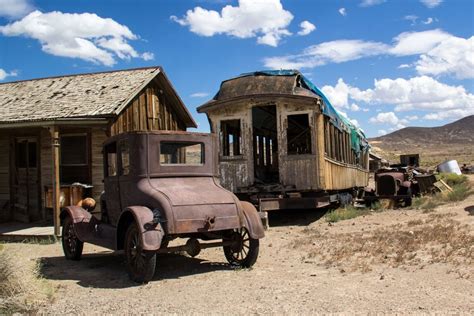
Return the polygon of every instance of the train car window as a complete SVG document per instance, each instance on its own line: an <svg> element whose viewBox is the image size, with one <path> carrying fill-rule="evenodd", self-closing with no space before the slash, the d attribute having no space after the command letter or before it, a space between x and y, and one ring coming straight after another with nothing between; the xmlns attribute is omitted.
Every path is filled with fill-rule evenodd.
<svg viewBox="0 0 474 316"><path fill-rule="evenodd" d="M296 115L288 115L287 120L288 124L287 129L287 149L288 155L311 154L311 129L309 123L309 114L298 114Z"/></svg>
<svg viewBox="0 0 474 316"><path fill-rule="evenodd" d="M221 121L220 127L221 149L222 156L236 156L241 155L241 134L240 119L233 120L227 120Z"/></svg>

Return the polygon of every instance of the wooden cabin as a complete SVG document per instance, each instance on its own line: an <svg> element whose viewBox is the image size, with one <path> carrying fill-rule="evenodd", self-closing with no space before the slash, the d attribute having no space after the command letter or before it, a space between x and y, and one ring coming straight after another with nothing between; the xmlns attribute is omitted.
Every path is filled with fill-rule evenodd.
<svg viewBox="0 0 474 316"><path fill-rule="evenodd" d="M283 70L250 73L222 82L220 89L213 99L198 108L198 112L207 114L210 123L211 131L219 135L219 167L221 184L243 198L247 197L255 202L266 200L268 205L262 209L314 207L328 203L317 203L322 200L314 198L340 192L350 192L355 188L365 187L368 183L368 143L363 133L335 110L319 89L297 71L288 71ZM291 203L286 203L281 197L292 199Z"/></svg>
<svg viewBox="0 0 474 316"><path fill-rule="evenodd" d="M103 190L103 170L102 143L110 136L126 131L185 130L189 127L197 127L195 122L160 66L146 68L45 78L0 84L0 168L0 221L14 220L25 222L39 221L56 217L61 206L75 204L86 196L92 196L97 202L97 209L100 195Z"/></svg>

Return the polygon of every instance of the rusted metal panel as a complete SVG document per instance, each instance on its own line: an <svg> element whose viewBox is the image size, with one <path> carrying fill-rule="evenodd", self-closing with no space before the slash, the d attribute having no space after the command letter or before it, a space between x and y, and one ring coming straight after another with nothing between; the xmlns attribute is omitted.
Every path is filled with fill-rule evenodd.
<svg viewBox="0 0 474 316"><path fill-rule="evenodd" d="M229 99L244 95L248 96L265 94L277 92L283 94L293 94L294 90L293 89L295 85L295 77L289 76L276 76L272 77L266 76L248 76L231 79L223 82L217 95L217 100L222 100Z"/></svg>

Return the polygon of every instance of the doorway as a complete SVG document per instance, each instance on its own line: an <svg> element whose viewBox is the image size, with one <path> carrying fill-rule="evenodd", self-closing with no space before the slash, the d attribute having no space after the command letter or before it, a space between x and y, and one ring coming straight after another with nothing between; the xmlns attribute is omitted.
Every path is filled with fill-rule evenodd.
<svg viewBox="0 0 474 316"><path fill-rule="evenodd" d="M252 108L253 151L254 173L255 180L255 184L275 184L279 182L278 157L277 119L275 105L269 105L265 106L257 106Z"/></svg>
<svg viewBox="0 0 474 316"><path fill-rule="evenodd" d="M12 185L13 219L18 221L25 222L36 221L41 219L40 207L39 179L38 170L39 160L39 149L37 137L21 137L14 140L13 148Z"/></svg>

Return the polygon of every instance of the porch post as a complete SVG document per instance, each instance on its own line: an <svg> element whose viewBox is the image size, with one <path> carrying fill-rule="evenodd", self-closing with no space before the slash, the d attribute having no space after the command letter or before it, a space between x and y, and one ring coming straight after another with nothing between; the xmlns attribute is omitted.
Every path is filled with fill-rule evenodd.
<svg viewBox="0 0 474 316"><path fill-rule="evenodd" d="M53 195L53 211L54 233L57 237L60 235L60 188L59 165L59 148L60 145L59 140L59 131L57 126L55 126L50 128L51 139L52 143L52 173Z"/></svg>

